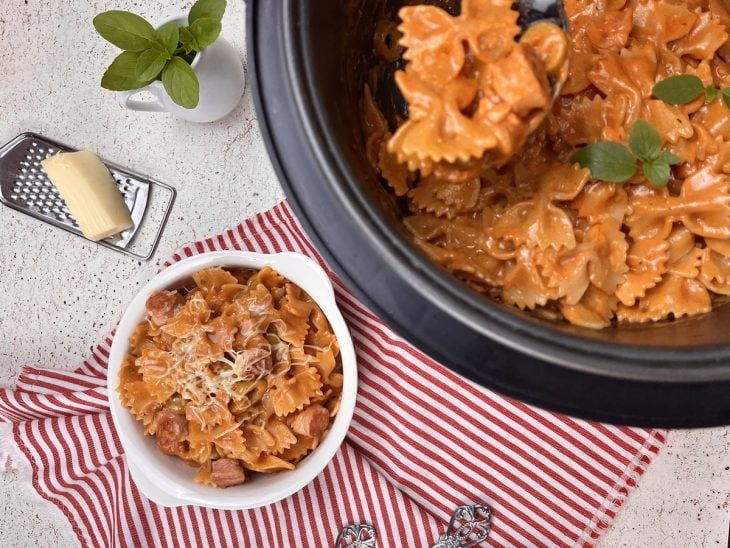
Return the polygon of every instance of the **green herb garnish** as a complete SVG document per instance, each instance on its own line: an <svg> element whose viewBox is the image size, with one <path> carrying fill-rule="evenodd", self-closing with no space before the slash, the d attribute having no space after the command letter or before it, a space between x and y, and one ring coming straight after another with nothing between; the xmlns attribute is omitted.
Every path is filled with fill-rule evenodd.
<svg viewBox="0 0 730 548"><path fill-rule="evenodd" d="M662 143L660 134L654 127L646 121L639 118L630 129L629 138L629 146L634 155L643 161L651 161L660 155Z"/></svg>
<svg viewBox="0 0 730 548"><path fill-rule="evenodd" d="M114 10L99 14L94 18L93 23L98 33L108 41L123 50L138 52L143 51L154 46L158 39L157 34L153 26L140 16L126 11Z"/></svg>
<svg viewBox="0 0 730 548"><path fill-rule="evenodd" d="M571 161L591 170L591 174L594 179L615 183L622 183L627 181L635 175L637 170L636 159L625 146L614 142L604 141L590 144L576 152L571 159Z"/></svg>
<svg viewBox="0 0 730 548"><path fill-rule="evenodd" d="M728 89L723 89L721 93L724 101L727 107L730 108L730 88Z"/></svg>
<svg viewBox="0 0 730 548"><path fill-rule="evenodd" d="M692 102L704 93L707 102L713 101L721 94L726 105L730 108L730 88L721 90L714 86L705 86L700 78L695 75L676 75L667 78L659 82L653 87L652 92L655 97L669 104L676 105L686 104Z"/></svg>
<svg viewBox="0 0 730 548"><path fill-rule="evenodd" d="M125 51L116 57L110 66L104 74L101 81L101 85L106 89L121 91L137 89L146 86L154 80L142 81L136 76L136 68L141 52Z"/></svg>
<svg viewBox="0 0 730 548"><path fill-rule="evenodd" d="M174 57L164 68L162 72L162 81L163 85L173 101L178 104L186 108L193 108L198 104L199 90L199 84L196 76L192 68L181 57Z"/></svg>
<svg viewBox="0 0 730 548"><path fill-rule="evenodd" d="M199 83L196 75L190 65L194 56L216 41L221 31L221 22L226 6L226 0L197 0L188 13L188 26L181 26L176 22L167 23L157 30L143 18L130 12L114 10L101 13L94 18L93 23L98 33L109 42L123 50L115 59L103 75L101 83L103 88L115 91L125 91L143 88L157 79L161 79L167 93L175 103L186 108L195 108L199 101Z"/></svg>
<svg viewBox="0 0 730 548"><path fill-rule="evenodd" d="M226 0L209 0L205 1L198 1L190 9L188 17L188 23L191 24L197 20L203 18L208 18L221 21L226 8Z"/></svg>
<svg viewBox="0 0 730 548"><path fill-rule="evenodd" d="M680 158L662 149L661 136L653 126L644 120L638 120L630 129L629 140L630 150L622 144L608 141L597 142L588 145L579 150L572 156L571 161L591 170L591 176L595 179L613 183L623 183L628 181L637 173L640 160L643 175L655 186L666 186L671 174L671 166L680 163Z"/></svg>

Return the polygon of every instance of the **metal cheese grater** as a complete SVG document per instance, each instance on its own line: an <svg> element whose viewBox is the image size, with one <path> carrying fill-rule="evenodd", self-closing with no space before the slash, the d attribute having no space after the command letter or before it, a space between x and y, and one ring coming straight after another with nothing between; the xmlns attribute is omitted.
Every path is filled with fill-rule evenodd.
<svg viewBox="0 0 730 548"><path fill-rule="evenodd" d="M16 210L72 233L84 237L63 200L41 166L41 161L59 152L72 152L76 150L36 134L28 132L19 135L0 149L0 202ZM104 160L130 211L134 224L131 228L96 243L141 260L149 260L158 244L176 195L175 188Z"/></svg>

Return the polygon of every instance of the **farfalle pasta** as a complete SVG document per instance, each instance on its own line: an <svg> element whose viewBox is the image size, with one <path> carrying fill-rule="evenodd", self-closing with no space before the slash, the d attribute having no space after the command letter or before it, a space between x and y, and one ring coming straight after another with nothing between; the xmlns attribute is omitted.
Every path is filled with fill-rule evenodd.
<svg viewBox="0 0 730 548"><path fill-rule="evenodd" d="M129 342L130 347L119 371L118 386L121 402L144 426L146 435L155 436L161 451L198 468L196 481L219 487L243 484L252 472L269 473L291 469L322 441L339 409L342 387L342 367L336 338L319 306L303 291L267 266L258 271L209 268L195 274L191 285L176 290L155 292L146 301L148 318L137 326Z"/></svg>
<svg viewBox="0 0 730 548"><path fill-rule="evenodd" d="M730 7L725 0L564 0L572 32L568 43L556 28L537 26L521 34L511 2L504 0L462 0L460 12L443 2L446 11L432 5L404 6L396 18L379 23L373 47L379 62L367 82L361 104L368 159L403 205L403 221L418 248L471 288L523 310L595 329L622 322L647 322L708 313L716 300L730 294L730 111L721 98L700 97L686 104L672 105L653 96L654 85L672 75L696 75L706 87L730 88ZM664 150L679 158L664 189L649 184L640 171L622 186L592 179L590 170L571 164L572 155L581 147L604 140L627 144L630 127L641 118L658 130ZM381 76L392 74L409 107L407 118L386 119L375 100L379 86L394 85ZM550 84L565 78L560 96L551 105Z"/></svg>
<svg viewBox="0 0 730 548"><path fill-rule="evenodd" d="M500 164L519 148L550 106L551 91L548 75L557 75L568 52L567 36L556 26L548 23L537 25L518 42L514 40L520 32L516 11L511 10L511 0L463 0L460 15L455 18L436 6L413 6L400 9L403 58L408 61L405 70L397 71L394 77L409 106L409 117L388 141L387 150L412 170L433 171L434 164L478 160L482 163ZM381 38L376 30L376 51Z"/></svg>

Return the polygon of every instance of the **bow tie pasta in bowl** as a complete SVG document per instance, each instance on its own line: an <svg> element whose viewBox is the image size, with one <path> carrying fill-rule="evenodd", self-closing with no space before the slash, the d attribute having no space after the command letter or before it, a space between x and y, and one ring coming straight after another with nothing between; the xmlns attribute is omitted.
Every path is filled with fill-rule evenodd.
<svg viewBox="0 0 730 548"><path fill-rule="evenodd" d="M223 508L249 508L272 503L301 489L327 465L342 442L354 409L356 386L355 356L349 333L335 302L333 287L319 265L301 255L290 253L272 255L238 252L219 252L190 257L165 269L153 279L133 301L117 329L111 353L108 384L112 414L136 484L149 498L165 505L195 504Z"/></svg>

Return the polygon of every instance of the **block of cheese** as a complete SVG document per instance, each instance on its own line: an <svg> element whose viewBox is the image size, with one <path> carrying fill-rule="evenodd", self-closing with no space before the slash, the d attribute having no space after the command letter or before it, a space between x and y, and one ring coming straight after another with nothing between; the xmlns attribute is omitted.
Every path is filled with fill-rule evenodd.
<svg viewBox="0 0 730 548"><path fill-rule="evenodd" d="M132 218L121 193L116 185L110 172L98 156L88 150L69 153L59 153L41 162L49 178L58 190L84 235L90 240L97 241L122 231L133 226Z"/></svg>

